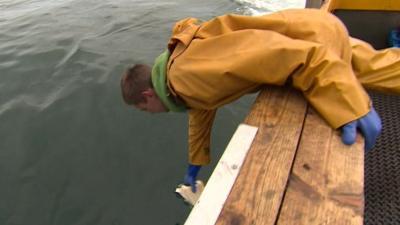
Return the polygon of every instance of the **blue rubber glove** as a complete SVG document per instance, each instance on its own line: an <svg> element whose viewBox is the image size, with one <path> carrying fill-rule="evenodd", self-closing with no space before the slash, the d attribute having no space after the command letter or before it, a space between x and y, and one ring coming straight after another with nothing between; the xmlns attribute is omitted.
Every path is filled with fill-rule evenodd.
<svg viewBox="0 0 400 225"><path fill-rule="evenodd" d="M389 39L388 37L389 42L389 46L392 47L400 47L400 29L393 29L389 34Z"/></svg>
<svg viewBox="0 0 400 225"><path fill-rule="evenodd" d="M196 179L199 172L201 168L201 166L198 166L189 164L187 172L186 176L185 174L184 183L186 185L190 185L193 193L197 192L196 191Z"/></svg>
<svg viewBox="0 0 400 225"><path fill-rule="evenodd" d="M363 135L365 140L365 151L368 151L372 149L375 143L377 138L381 132L382 127L381 120L379 116L376 112L374 108L371 108L370 112L364 116L354 121L347 124L342 127L342 140L344 144L350 145L354 143L356 139L356 132L358 128Z"/></svg>

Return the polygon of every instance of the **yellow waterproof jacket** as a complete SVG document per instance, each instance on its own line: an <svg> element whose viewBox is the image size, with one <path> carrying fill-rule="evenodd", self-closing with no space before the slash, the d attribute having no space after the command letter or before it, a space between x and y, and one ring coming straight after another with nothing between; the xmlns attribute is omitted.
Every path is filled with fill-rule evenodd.
<svg viewBox="0 0 400 225"><path fill-rule="evenodd" d="M258 89L261 85L266 84L282 85L287 82L291 82L294 87L302 91L305 97L333 128L337 128L349 122L357 119L367 114L370 108L370 99L358 81L352 69L350 39L344 26L337 18L330 14L319 10L309 9L284 10L283 11L263 16L255 17L236 15L229 15L221 16L206 22L201 22L193 18L188 18L180 21L175 25L168 47L172 53L167 66L168 85L172 93L179 96L190 107L189 116L189 163L196 165L204 165L210 162L209 154L211 129L217 108L235 100L247 93Z"/></svg>

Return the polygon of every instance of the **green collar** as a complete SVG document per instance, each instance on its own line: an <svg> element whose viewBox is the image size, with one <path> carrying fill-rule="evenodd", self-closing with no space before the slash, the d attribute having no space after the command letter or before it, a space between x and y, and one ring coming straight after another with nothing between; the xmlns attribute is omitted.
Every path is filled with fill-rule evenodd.
<svg viewBox="0 0 400 225"><path fill-rule="evenodd" d="M153 87L156 93L160 99L161 101L168 110L174 112L182 112L187 110L186 106L176 103L172 98L167 86L166 75L166 69L168 61L170 54L168 50L166 50L166 51L156 58L152 70L151 78L152 80Z"/></svg>

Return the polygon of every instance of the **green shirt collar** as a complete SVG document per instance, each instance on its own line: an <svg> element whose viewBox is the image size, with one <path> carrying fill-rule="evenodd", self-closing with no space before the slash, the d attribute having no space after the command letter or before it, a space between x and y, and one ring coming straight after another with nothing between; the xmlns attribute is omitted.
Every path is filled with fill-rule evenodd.
<svg viewBox="0 0 400 225"><path fill-rule="evenodd" d="M170 54L168 50L166 50L166 51L156 58L152 70L151 78L152 80L153 87L156 93L160 99L161 101L168 110L174 112L182 112L187 110L186 106L185 106L181 104L177 104L172 98L167 86L166 73L167 65Z"/></svg>

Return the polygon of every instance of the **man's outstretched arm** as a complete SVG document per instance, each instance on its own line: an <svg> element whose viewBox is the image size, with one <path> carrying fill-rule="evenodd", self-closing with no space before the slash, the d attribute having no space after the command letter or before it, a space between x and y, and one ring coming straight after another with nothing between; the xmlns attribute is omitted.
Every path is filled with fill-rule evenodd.
<svg viewBox="0 0 400 225"><path fill-rule="evenodd" d="M191 109L189 112L189 163L187 171L184 179L184 183L191 186L193 192L196 192L196 182L197 176L200 170L201 166L206 165L210 162L210 144L211 130L214 119L215 118L216 110L211 110Z"/></svg>

